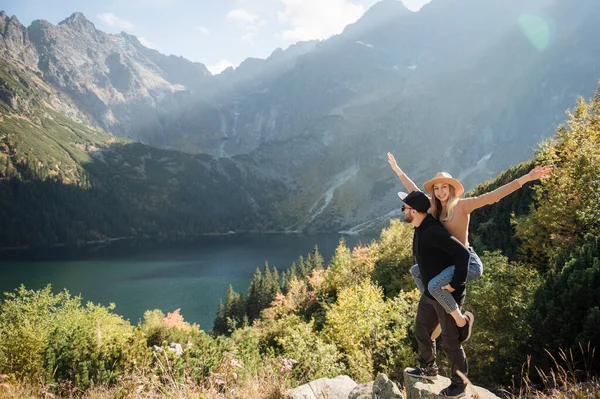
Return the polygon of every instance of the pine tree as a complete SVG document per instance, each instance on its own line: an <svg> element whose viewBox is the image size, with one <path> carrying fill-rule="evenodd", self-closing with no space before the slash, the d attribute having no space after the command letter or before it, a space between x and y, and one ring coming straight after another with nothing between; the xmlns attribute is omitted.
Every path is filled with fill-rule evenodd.
<svg viewBox="0 0 600 399"><path fill-rule="evenodd" d="M322 256L319 252L318 248L315 244L315 246L313 250L307 257L307 263L310 265L309 268L310 271L317 270L322 270L324 265L324 260Z"/></svg>
<svg viewBox="0 0 600 399"><path fill-rule="evenodd" d="M226 326L227 328L227 325L225 311L223 304L223 302L220 298L217 311L217 315L214 321L213 331L217 334L225 334L227 331Z"/></svg>
<svg viewBox="0 0 600 399"><path fill-rule="evenodd" d="M252 320L256 319L259 315L262 308L262 301L264 286L262 274L258 268L255 271L253 278L248 289L245 314L248 315L249 319Z"/></svg>

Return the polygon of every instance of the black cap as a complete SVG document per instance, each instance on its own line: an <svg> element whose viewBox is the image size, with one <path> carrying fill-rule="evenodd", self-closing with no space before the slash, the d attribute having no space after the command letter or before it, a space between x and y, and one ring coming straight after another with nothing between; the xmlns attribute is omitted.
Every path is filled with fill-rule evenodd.
<svg viewBox="0 0 600 399"><path fill-rule="evenodd" d="M422 213L427 213L430 207L430 199L421 191L416 190L407 194L403 192L398 192L398 195L402 201L419 212Z"/></svg>

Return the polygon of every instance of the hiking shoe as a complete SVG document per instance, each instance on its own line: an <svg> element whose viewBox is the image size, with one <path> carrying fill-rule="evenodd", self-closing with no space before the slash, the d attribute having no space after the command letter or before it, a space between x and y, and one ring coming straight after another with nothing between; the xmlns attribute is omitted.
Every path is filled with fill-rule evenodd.
<svg viewBox="0 0 600 399"><path fill-rule="evenodd" d="M433 363L429 365L423 365L419 367L413 368L409 368L405 369L406 374L410 376L420 378L432 380L437 379L438 369L437 364Z"/></svg>
<svg viewBox="0 0 600 399"><path fill-rule="evenodd" d="M441 326L439 322L433 331L431 335L431 340L434 341L439 337L442 331Z"/></svg>
<svg viewBox="0 0 600 399"><path fill-rule="evenodd" d="M471 312L467 311L463 314L467 319L467 323L462 327L456 327L458 328L459 336L459 340L461 343L467 341L470 337L472 332L472 328L474 321L474 316Z"/></svg>
<svg viewBox="0 0 600 399"><path fill-rule="evenodd" d="M462 397L466 395L466 385L460 385L453 383L450 384L450 385L442 390L439 395L442 396L450 398L457 398Z"/></svg>

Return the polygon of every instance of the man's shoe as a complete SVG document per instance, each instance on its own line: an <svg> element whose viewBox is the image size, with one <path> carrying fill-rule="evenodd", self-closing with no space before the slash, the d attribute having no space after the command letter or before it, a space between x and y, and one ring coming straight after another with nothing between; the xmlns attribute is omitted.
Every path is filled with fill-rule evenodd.
<svg viewBox="0 0 600 399"><path fill-rule="evenodd" d="M459 385L452 383L451 384L440 392L440 396L442 396L450 398L457 398L462 397L466 395L466 385Z"/></svg>
<svg viewBox="0 0 600 399"><path fill-rule="evenodd" d="M467 319L467 323L462 327L457 327L458 329L459 336L459 340L461 343L467 341L470 337L472 332L472 328L474 321L474 316L471 312L467 311L463 314Z"/></svg>
<svg viewBox="0 0 600 399"><path fill-rule="evenodd" d="M433 363L429 365L423 365L419 367L413 368L407 368L405 371L409 376L426 379L433 380L437 378L438 373L438 369L437 364Z"/></svg>
<svg viewBox="0 0 600 399"><path fill-rule="evenodd" d="M434 341L439 337L442 331L441 326L439 322L433 331L431 335L431 340Z"/></svg>

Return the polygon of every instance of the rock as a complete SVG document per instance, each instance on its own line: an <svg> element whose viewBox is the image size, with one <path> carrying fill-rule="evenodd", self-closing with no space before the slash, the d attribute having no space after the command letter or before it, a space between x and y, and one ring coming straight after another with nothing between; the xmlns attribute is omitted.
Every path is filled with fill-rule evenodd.
<svg viewBox="0 0 600 399"><path fill-rule="evenodd" d="M348 399L371 399L373 394L373 381L367 383L358 385L351 391L348 397Z"/></svg>
<svg viewBox="0 0 600 399"><path fill-rule="evenodd" d="M404 396L396 384L387 377L387 375L380 373L376 378L373 384L373 390L372 399L393 399L404 398Z"/></svg>
<svg viewBox="0 0 600 399"><path fill-rule="evenodd" d="M177 343L170 343L168 349L169 351L174 352L178 356L183 354L183 350L181 344Z"/></svg>
<svg viewBox="0 0 600 399"><path fill-rule="evenodd" d="M407 399L441 399L446 397L438 395L440 391L450 385L450 379L439 375L435 380L428 380L410 376L404 371L404 380L407 397ZM483 388L469 384L466 390L466 394L465 398L492 399L498 399L500 398L487 390Z"/></svg>
<svg viewBox="0 0 600 399"><path fill-rule="evenodd" d="M330 399L347 399L350 393L357 385L349 376L342 375L334 378L335 379L322 378L300 386L294 389L288 391L288 395L292 398L297 399L321 399L325 398Z"/></svg>

